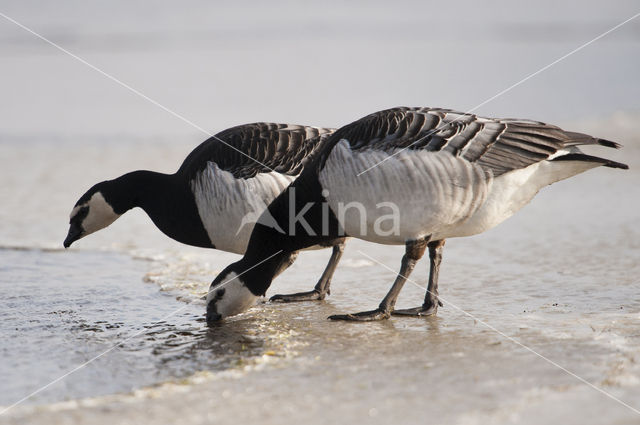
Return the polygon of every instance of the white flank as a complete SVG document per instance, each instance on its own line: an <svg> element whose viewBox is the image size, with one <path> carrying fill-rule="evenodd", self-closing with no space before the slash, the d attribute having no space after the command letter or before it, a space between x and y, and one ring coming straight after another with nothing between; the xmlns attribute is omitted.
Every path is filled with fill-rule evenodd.
<svg viewBox="0 0 640 425"><path fill-rule="evenodd" d="M390 158L390 153L370 150L352 151L347 141L343 140L334 147L319 175L319 180L323 188L328 190L327 201L348 235L383 244L403 244L408 240L420 238L457 224L469 218L484 201L491 185L491 180L479 166L444 152L430 152L419 150L403 150ZM385 232L385 219L391 227L393 208L381 204L396 205L399 212L397 232ZM382 164L357 177L358 173L383 160L388 159Z"/></svg>
<svg viewBox="0 0 640 425"><path fill-rule="evenodd" d="M433 234L433 239L469 236L481 233L494 227L513 215L532 200L535 195L543 188L551 184L572 177L602 164L583 161L549 161L545 160L531 165L523 169L515 170L504 174L494 179L489 195L484 203L470 219L460 225L446 229L438 234ZM577 152L577 147L566 151L560 151L553 156L556 157L571 152Z"/></svg>
<svg viewBox="0 0 640 425"><path fill-rule="evenodd" d="M209 162L206 167L191 183L199 214L211 241L217 249L241 254L245 252L253 228L262 213L273 200L296 178L275 172L261 173L252 178L244 179L234 177L230 172L222 170L214 162Z"/></svg>
<svg viewBox="0 0 640 425"><path fill-rule="evenodd" d="M334 147L319 175L319 180L323 188L328 191L327 201L348 235L379 243L390 244L403 244L408 240L416 239L431 235L432 240L474 235L492 228L513 215L525 205L546 185L571 177L601 164L581 161L544 161L533 164L526 168L506 173L494 179L477 165L445 152L432 152L408 149L397 153L389 159L389 153L368 150L352 151L347 141L343 140ZM396 205L398 232L386 232L384 220L392 224L392 208L381 206L383 202ZM359 173L386 158L385 162L358 177ZM574 148L560 154L578 151Z"/></svg>
<svg viewBox="0 0 640 425"><path fill-rule="evenodd" d="M80 209L86 206L89 208L87 215L83 220L81 224L83 231L82 237L88 235L106 227L113 223L120 215L116 214L111 206L107 202L101 192L97 192L84 204L74 207L70 214L70 218L74 217Z"/></svg>

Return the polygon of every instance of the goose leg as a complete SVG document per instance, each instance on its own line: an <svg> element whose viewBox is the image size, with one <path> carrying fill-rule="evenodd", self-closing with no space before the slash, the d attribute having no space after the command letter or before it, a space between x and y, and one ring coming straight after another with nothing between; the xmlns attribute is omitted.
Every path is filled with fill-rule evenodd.
<svg viewBox="0 0 640 425"><path fill-rule="evenodd" d="M427 238L415 241L407 242L405 254L402 259L401 268L390 290L384 298L376 310L362 312L353 314L335 315L330 316L329 319L334 320L359 321L371 321L388 319L393 310L398 296L404 284L414 268L419 259L422 257L427 246Z"/></svg>
<svg viewBox="0 0 640 425"><path fill-rule="evenodd" d="M445 240L437 240L428 243L429 254L430 258L430 272L428 284L424 302L422 306L409 309L396 310L392 312L393 315L416 316L426 316L436 314L438 307L443 305L438 298L438 280L440 264L442 259L442 253L445 242Z"/></svg>
<svg viewBox="0 0 640 425"><path fill-rule="evenodd" d="M341 242L333 246L332 254L326 267L320 279L315 286L313 290L305 292L301 292L292 294L278 294L271 297L269 301L276 302L292 302L318 300L323 300L326 295L330 294L330 283L333 275L343 253L345 244L344 242Z"/></svg>

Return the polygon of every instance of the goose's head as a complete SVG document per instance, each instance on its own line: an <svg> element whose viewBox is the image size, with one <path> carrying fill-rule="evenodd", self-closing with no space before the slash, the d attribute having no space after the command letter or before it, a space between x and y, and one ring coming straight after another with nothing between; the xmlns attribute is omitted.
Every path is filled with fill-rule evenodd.
<svg viewBox="0 0 640 425"><path fill-rule="evenodd" d="M221 320L227 317L239 314L247 310L255 304L261 296L252 293L240 276L242 272L237 270L234 263L220 273L214 280L211 285L206 297L207 309L206 322L213 322Z"/></svg>
<svg viewBox="0 0 640 425"><path fill-rule="evenodd" d="M110 201L108 186L109 182L103 182L97 184L87 191L76 203L70 214L69 229L68 234L63 244L66 249L74 242L88 235L108 226L116 220L121 215L114 210L113 202Z"/></svg>
<svg viewBox="0 0 640 425"><path fill-rule="evenodd" d="M281 250L262 259L258 260L247 254L241 260L226 267L214 280L211 285L206 297L207 309L207 322L213 322L221 320L227 317L239 314L247 310L255 304L260 297L264 296L274 277L291 265L297 256L297 252L285 252Z"/></svg>

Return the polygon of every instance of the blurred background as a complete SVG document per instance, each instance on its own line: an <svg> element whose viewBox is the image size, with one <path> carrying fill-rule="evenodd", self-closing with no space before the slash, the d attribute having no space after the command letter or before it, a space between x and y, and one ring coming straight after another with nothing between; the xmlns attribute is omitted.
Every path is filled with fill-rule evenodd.
<svg viewBox="0 0 640 425"><path fill-rule="evenodd" d="M544 1L534 2L490 1L482 3L464 1L334 2L223 2L191 1L179 5L169 1L83 2L28 2L2 1L2 12L211 132L255 120L290 121L338 127L372 111L400 105L429 105L468 110L637 13L637 1ZM196 143L202 136L197 131L4 19L0 28L2 60L2 134L42 133L64 135L101 132L189 137ZM610 115L618 110L638 110L640 62L638 51L640 20L635 20L476 111L489 116L515 116L555 122Z"/></svg>
<svg viewBox="0 0 640 425"><path fill-rule="evenodd" d="M329 302L312 305L264 306L222 329L209 330L197 319L205 308L197 302L216 272L235 259L235 255L184 247L161 234L140 210L132 211L105 230L78 242L70 252L61 253L70 210L80 195L97 182L140 168L173 173L192 149L209 136L185 120L211 133L242 123L268 121L338 127L377 110L398 106L438 106L490 116L536 119L620 142L625 149L597 153L630 164L631 171L595 170L544 192L518 216L483 236L448 243L442 277L442 295L526 343L552 354L555 359L638 407L638 332L640 254L638 216L640 149L640 16L489 102L484 102L640 12L638 1L382 1L320 2L22 1L0 0L0 132L0 289L5 300L0 381L10 383L0 395L0 405L8 405L188 301L196 301L180 319L77 374L25 403L31 405L132 391L141 404L105 399L94 405L111 407L98 412L82 402L51 412L17 409L0 419L12 423L67 423L77 417L88 423L164 420L173 417L198 424L208 416L200 410L184 412L187 404L245 420L280 423L283 404L288 417L307 423L363 419L387 423L401 411L408 423L421 422L428 414L449 423L600 423L600 412L625 424L638 420L634 413L506 341L454 309L444 309L434 321L416 322L397 320L375 327L337 327L323 321L331 313L372 308L387 290L391 276L357 252L361 249L395 269L403 250L356 242L349 244ZM147 386L211 370L235 371L234 380L225 375L203 393L217 395L201 400L202 389L154 403ZM306 253L280 280L277 292L306 289L320 273L328 252ZM127 89L10 21L19 23L179 115L181 119ZM407 287L404 305L415 305L423 291ZM261 375L245 365L261 369L274 356L282 361ZM284 390L273 395L271 382L279 382ZM424 266L415 279L427 280Z"/></svg>

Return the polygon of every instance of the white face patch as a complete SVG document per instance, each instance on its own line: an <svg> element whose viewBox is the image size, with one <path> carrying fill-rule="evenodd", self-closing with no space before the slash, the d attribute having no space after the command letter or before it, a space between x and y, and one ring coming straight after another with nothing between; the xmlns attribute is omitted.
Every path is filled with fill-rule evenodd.
<svg viewBox="0 0 640 425"><path fill-rule="evenodd" d="M215 311L223 318L239 314L247 310L255 304L259 297L253 294L245 285L235 272L230 272L222 279L222 283L210 290L207 296L207 310L215 307Z"/></svg>
<svg viewBox="0 0 640 425"><path fill-rule="evenodd" d="M82 237L104 228L108 226L121 216L115 213L112 207L107 202L101 192L96 192L90 199L89 201L84 204L74 207L70 214L71 220L83 207L88 207L88 212L80 224L83 230Z"/></svg>

